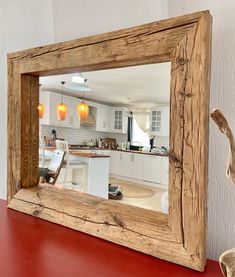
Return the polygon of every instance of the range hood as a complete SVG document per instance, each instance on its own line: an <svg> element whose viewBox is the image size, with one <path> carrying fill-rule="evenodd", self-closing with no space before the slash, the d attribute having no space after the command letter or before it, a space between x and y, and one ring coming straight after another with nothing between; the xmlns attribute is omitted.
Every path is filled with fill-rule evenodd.
<svg viewBox="0 0 235 277"><path fill-rule="evenodd" d="M96 121L94 116L90 114L89 113L87 120L83 121L80 122L80 125L84 126L88 126L92 127L96 125Z"/></svg>

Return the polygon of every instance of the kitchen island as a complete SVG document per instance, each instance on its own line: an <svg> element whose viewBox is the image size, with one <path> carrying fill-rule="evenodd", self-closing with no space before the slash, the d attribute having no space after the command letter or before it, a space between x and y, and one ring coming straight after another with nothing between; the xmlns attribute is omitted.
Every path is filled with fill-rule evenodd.
<svg viewBox="0 0 235 277"><path fill-rule="evenodd" d="M69 152L73 160L74 161L78 161L86 163L87 167L86 173L86 187L85 192L89 194L107 199L108 199L108 195L109 173L109 162L110 156L106 155L102 155L94 153L84 153L78 150L73 150Z"/></svg>
<svg viewBox="0 0 235 277"><path fill-rule="evenodd" d="M93 153L84 153L83 151L75 150L70 150L69 152L72 163L80 162L86 165L83 174L85 174L85 179L84 192L92 195L108 199L108 195L109 173L109 162L110 156L106 155L99 154ZM48 156L52 155L52 151L55 150L55 147L45 147L45 155Z"/></svg>

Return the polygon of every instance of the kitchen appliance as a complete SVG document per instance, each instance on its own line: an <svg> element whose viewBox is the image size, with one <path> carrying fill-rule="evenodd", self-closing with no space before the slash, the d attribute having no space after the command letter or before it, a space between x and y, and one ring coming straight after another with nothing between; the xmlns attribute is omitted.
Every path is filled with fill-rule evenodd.
<svg viewBox="0 0 235 277"><path fill-rule="evenodd" d="M153 149L154 145L154 138L151 138L150 141L150 149Z"/></svg>
<svg viewBox="0 0 235 277"><path fill-rule="evenodd" d="M51 132L51 139L54 141L57 139L56 130L53 129Z"/></svg>

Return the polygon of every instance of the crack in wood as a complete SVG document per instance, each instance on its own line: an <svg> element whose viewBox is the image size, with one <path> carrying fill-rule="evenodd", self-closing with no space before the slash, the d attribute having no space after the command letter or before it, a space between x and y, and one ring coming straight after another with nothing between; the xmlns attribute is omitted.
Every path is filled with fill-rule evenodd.
<svg viewBox="0 0 235 277"><path fill-rule="evenodd" d="M133 233L144 238L148 238L153 240L157 239L156 238L133 230L124 226L123 222L119 219L118 219L117 215L115 215L111 214L113 220L114 218L115 222L116 223L112 223L107 220L103 221L97 221L89 219L85 216L86 217L82 216L72 215L68 213L63 211L59 211L56 209L49 207L46 206L40 203L35 203L31 201L26 200L14 197L12 198L20 201L38 206L32 213L33 216L36 217L40 217L40 213L45 212L43 213L48 214L43 210L47 209L76 219L82 220L84 224L87 222L94 224L100 225L104 225L110 227L114 227L121 228L126 231L132 232ZM170 240L170 241L177 243L179 243L178 242L174 240ZM169 240L161 239L163 241L169 241Z"/></svg>
<svg viewBox="0 0 235 277"><path fill-rule="evenodd" d="M111 214L112 217L115 223L120 226L120 227L125 228L125 226L121 219L115 214Z"/></svg>

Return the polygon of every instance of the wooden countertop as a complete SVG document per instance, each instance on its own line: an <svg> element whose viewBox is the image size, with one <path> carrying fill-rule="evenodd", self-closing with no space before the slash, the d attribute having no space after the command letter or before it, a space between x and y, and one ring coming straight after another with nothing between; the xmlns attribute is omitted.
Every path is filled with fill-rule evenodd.
<svg viewBox="0 0 235 277"><path fill-rule="evenodd" d="M110 158L110 156L106 155L99 154L93 153L82 153L82 151L78 150L71 150L70 153L72 155L81 157L96 158Z"/></svg>
<svg viewBox="0 0 235 277"><path fill-rule="evenodd" d="M99 150L116 151L127 152L129 153L145 155L158 156L168 157L170 155L167 153L157 153L145 152L134 150L115 149L109 149L101 148L93 147L95 148L89 147L83 147L79 148L70 148L70 153L74 155L81 156L87 156L88 158L88 154L91 157L111 157L107 155L106 155L91 153L82 153L82 151L87 150ZM54 147L45 147L45 150L49 150L51 151L57 149Z"/></svg>
<svg viewBox="0 0 235 277"><path fill-rule="evenodd" d="M145 152L134 150L129 150L117 149L115 149L111 151L115 151L128 152L135 154L149 155L154 156L162 156L167 157L170 155L167 153L157 153Z"/></svg>
<svg viewBox="0 0 235 277"><path fill-rule="evenodd" d="M74 149L69 151L70 153L70 155L72 155L80 157L95 158L110 158L110 156L109 155L105 155L93 153L82 153L82 150L76 150ZM45 147L44 149L48 151L53 151L57 148L53 147Z"/></svg>

